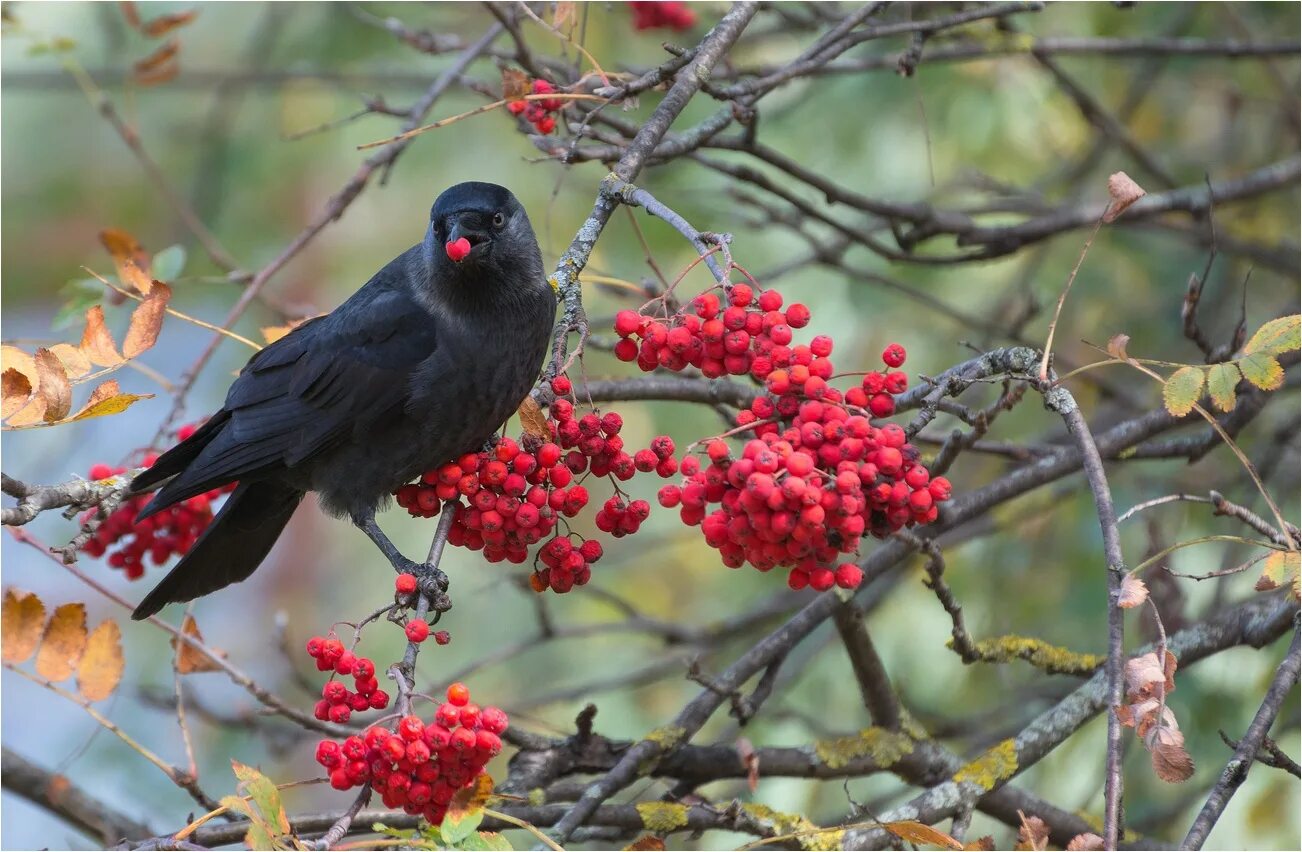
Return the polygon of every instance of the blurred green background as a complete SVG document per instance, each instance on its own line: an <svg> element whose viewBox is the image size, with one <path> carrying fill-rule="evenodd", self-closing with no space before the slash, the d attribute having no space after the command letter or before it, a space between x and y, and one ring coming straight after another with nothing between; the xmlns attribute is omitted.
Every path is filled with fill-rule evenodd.
<svg viewBox="0 0 1302 852"><path fill-rule="evenodd" d="M117 5L9 3L0 67L4 341L75 341L80 323L51 324L89 268L112 272L96 234L106 226L127 229L153 252L178 243L187 251L173 306L216 323L237 297L63 66L71 58L99 81L171 182L246 270L273 259L359 167L357 145L392 135L398 120L374 115L292 141L285 137L355 113L368 95L405 109L450 60L414 52L343 4L198 4L198 19L179 31L181 76L155 88L130 85L130 66L156 46L128 28ZM851 188L880 198L961 204L979 179L1032 189L1049 201L1103 199L1106 174L1124 168L1152 191L1159 190L1125 152L1109 146L1080 185L1061 181L1098 135L1046 72L1025 55L934 66L925 57L912 79L881 71L798 82L765 101L762 141ZM547 261L554 262L590 209L602 164L567 168L546 160L501 112L426 133L269 285L278 304L327 311L422 235L431 199L448 184L475 178L509 185L530 210ZM947 551L948 575L976 638L1019 632L1095 654L1104 651L1104 588L1096 519L1083 481L1074 477L996 510L998 532ZM817 329L836 338L840 369L869 368L890 339L908 347L910 373L934 375L980 347L1006 342L961 326L875 284L807 264L773 281L763 278L807 249L714 172L682 160L639 181L701 229L734 233L733 256L750 271L813 308ZM382 603L391 582L363 536L305 506L267 564L249 581L196 605L204 636L259 680L308 710L313 700L289 674L309 671L301 642ZM1182 186L1233 178L1297 153L1298 60L1168 59L1127 125L1132 135ZM602 734L637 737L669 720L699 688L680 676L696 651L622 633L540 645L468 678L477 701L502 705L522 727L566 733L584 703L595 700ZM867 621L907 706L922 720L973 719L949 744L967 755L1010 734L1071 684L1021 665L966 667L945 646L950 623L911 562ZM1207 252L1172 229L1116 227L1102 231L1076 282L1057 336L1060 357L1081 364L1096 357L1082 342L1128 332L1132 354L1193 363L1202 357L1180 333L1179 311L1188 275L1202 269ZM1144 751L1129 741L1126 805L1131 826L1178 841L1229 754L1216 732L1243 732L1284 650L1234 649L1179 674L1171 701L1198 766L1194 781L1175 787L1154 779ZM181 827L194 802L72 705L20 678L4 673L3 742L163 831ZM724 569L698 536L658 509L635 542L608 544L591 588L633 601L648 614L698 626L757 607L784 588L780 576ZM445 563L454 582L453 644L422 654L419 674L431 693L463 666L536 635L540 605L558 626L620 621L622 613L596 590L538 600L519 582L526 572L453 550ZM4 583L39 593L50 605L87 599L92 624L111 616L124 623L128 681L104 711L142 742L178 764L185 758L172 713L150 698L171 691L170 649L159 631L133 623L48 561L3 537ZM890 264L858 250L854 266L888 275L973 315L999 319L1029 300L1045 308L1025 329L1037 341L1086 235L1077 231L1000 261L960 267ZM1062 4L1013 20L1028 33L1065 36L1166 35L1267 40L1298 33L1296 4ZM868 724L843 649L827 624L788 659L779 691L744 733L755 745L798 745ZM117 417L3 435L4 472L29 482L59 482L101 460L117 464L151 437L169 402L147 376L121 370L124 390L160 394ZM227 759L258 764L278 782L316 775L310 738L295 740L286 725L222 726L194 720L202 784L216 796L233 789ZM1212 835L1207 848L1298 848L1299 781L1279 771L1257 767ZM1168 493L1214 489L1260 512L1265 506L1224 448L1197 463L1147 462L1111 467L1118 508ZM1067 810L1100 813L1103 722L1100 717L1018 781ZM1289 518L1298 518L1297 381L1241 438ZM1294 188L1216 210L1218 234L1297 254L1298 191ZM586 48L611 70L657 63L666 33L634 33L621 3L583 5ZM739 781L704 788L714 799L750 798L830 825L849 808L841 784L765 778L752 796ZM1153 545L1239 529L1197 507L1174 504L1127 523L1124 549L1133 564ZM630 446L667 430L681 445L720 429L708 409L670 404L621 404ZM472 40L493 20L476 4L374 4L363 12ZM1060 64L1112 111L1150 67L1132 57L1063 57ZM85 846L88 840L6 791L3 847ZM1253 594L1251 573L1164 590L1168 628ZM1230 333L1251 261L1224 253L1211 271L1203 317L1215 340ZM589 270L634 281L650 274L637 235L621 211L595 250ZM1256 266L1247 293L1248 331L1281 311L1297 312L1297 273ZM171 318L144 363L175 381L208 340L208 333ZM249 351L227 340L189 398L187 421L213 411ZM190 678L201 707L225 717L256 710L247 695L213 674ZM813 35L780 31L742 41L737 61L777 62L797 54ZM1059 432L1034 401L1001 419L989 437L1015 442ZM673 231L637 214L657 264L673 275L695 255ZM1177 571L1200 574L1242 561L1244 549L1214 543L1180 551L1169 563ZM424 552L434 525L391 511L381 521L405 553ZM850 782L852 797L880 812L909 793L884 775ZM964 457L949 475L959 493L990 481L1006 466L990 457ZM290 810L341 809L351 797L315 786L289 793ZM164 571L131 584L101 562L83 560L84 570L133 601ZM397 658L401 631L383 624L369 630L362 649L378 661ZM706 670L726 667L775 620L703 657ZM1297 692L1274 728L1285 751L1299 754ZM635 303L624 295L590 287L587 310L594 319ZM430 114L442 118L484 103L481 96L454 87ZM29 528L51 544L70 538L74 525L49 512ZM257 304L237 328L252 338L281 318ZM589 375L631 375L627 367L598 352L585 361ZM733 740L736 724L720 713L695 740ZM702 2L698 28L672 40L690 44L726 7ZM1159 387L1118 374L1147 405L1159 405ZM895 56L904 40L869 42L855 56ZM534 50L559 53L557 39L527 27ZM495 86L497 69L482 60L468 74ZM1011 835L978 814L971 834ZM272 626L282 624L295 656L280 654ZM649 668L661 675L629 689L627 674ZM128 306L108 308L110 327L121 333ZM645 118L659 97L648 92L630 117ZM710 112L709 103L691 105L678 128ZM745 838L717 834L700 846L736 846ZM968 28L972 38L998 38L988 22ZM167 3L142 7L147 16L190 7ZM664 785L646 782L631 792L654 798ZM1087 412L1097 403L1089 384L1078 385ZM707 285L707 272L695 269L684 286ZM1149 628L1132 614L1131 636ZM791 611L808 597L788 593Z"/></svg>

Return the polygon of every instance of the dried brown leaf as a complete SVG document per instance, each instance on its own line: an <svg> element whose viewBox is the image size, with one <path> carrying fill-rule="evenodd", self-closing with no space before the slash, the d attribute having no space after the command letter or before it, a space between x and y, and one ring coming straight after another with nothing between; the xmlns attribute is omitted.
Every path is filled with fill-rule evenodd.
<svg viewBox="0 0 1302 852"><path fill-rule="evenodd" d="M747 772L747 784L751 793L756 793L760 776L760 763L759 756L749 739L740 736L735 744L743 766Z"/></svg>
<svg viewBox="0 0 1302 852"><path fill-rule="evenodd" d="M36 656L35 667L40 675L53 682L59 682L71 676L84 650L87 639L86 616L85 606L80 603L70 603L57 607L46 626L41 644Z"/></svg>
<svg viewBox="0 0 1302 852"><path fill-rule="evenodd" d="M628 845L622 848L625 850L631 850L634 852L663 852L666 848L664 840L653 835L648 834L638 838Z"/></svg>
<svg viewBox="0 0 1302 852"><path fill-rule="evenodd" d="M996 845L993 836L989 835L985 835L964 843L963 850L972 850L972 852L994 852Z"/></svg>
<svg viewBox="0 0 1302 852"><path fill-rule="evenodd" d="M179 52L179 41L171 38L146 57L134 63L133 68L137 75L146 75L157 71L165 65L175 59ZM142 269L148 271L148 265L141 265Z"/></svg>
<svg viewBox="0 0 1302 852"><path fill-rule="evenodd" d="M1103 217L1104 223L1112 223L1127 209L1146 194L1145 190L1124 172L1118 172L1111 175L1108 180L1108 190L1111 202Z"/></svg>
<svg viewBox="0 0 1302 852"><path fill-rule="evenodd" d="M112 694L121 680L125 665L120 630L115 621L105 620L92 631L87 640L84 653L77 667L77 685L82 696L92 702L102 700Z"/></svg>
<svg viewBox="0 0 1302 852"><path fill-rule="evenodd" d="M24 375L33 389L39 382L39 377L34 358L25 351L10 345L2 345L0 349L0 367L6 370L13 369Z"/></svg>
<svg viewBox="0 0 1302 852"><path fill-rule="evenodd" d="M43 423L46 404L46 399L37 392L30 397L28 404L6 418L6 426L11 427L24 427Z"/></svg>
<svg viewBox="0 0 1302 852"><path fill-rule="evenodd" d="M1123 361L1128 360L1128 356L1126 348L1131 338L1128 334L1119 333L1112 336L1107 343L1107 352L1115 358Z"/></svg>
<svg viewBox="0 0 1302 852"><path fill-rule="evenodd" d="M141 25L141 21L139 17L135 2L131 2L131 0L122 0L119 5L127 24L134 29L140 30Z"/></svg>
<svg viewBox="0 0 1302 852"><path fill-rule="evenodd" d="M447 813L456 819L484 808L492 794L494 785L493 779L486 773L482 773L475 778L471 784L456 791L452 799L449 803Z"/></svg>
<svg viewBox="0 0 1302 852"><path fill-rule="evenodd" d="M1149 591L1144 581L1132 573L1127 573L1122 579L1118 601L1118 607L1125 609L1130 609L1141 605L1148 599Z"/></svg>
<svg viewBox="0 0 1302 852"><path fill-rule="evenodd" d="M154 281L148 295L133 311L129 327L123 343L123 353L126 358L133 358L152 347L157 340L171 293L170 286L160 281Z"/></svg>
<svg viewBox="0 0 1302 852"><path fill-rule="evenodd" d="M526 396L519 406L518 413L524 432L542 441L549 441L551 437L546 417L543 413L538 403L530 396Z"/></svg>
<svg viewBox="0 0 1302 852"><path fill-rule="evenodd" d="M1152 764L1155 772L1160 779L1169 783L1178 783L1186 781L1192 776L1195 768L1193 760L1183 745L1183 737L1180 744L1158 743L1152 749Z"/></svg>
<svg viewBox="0 0 1302 852"><path fill-rule="evenodd" d="M1164 667L1159 664L1156 652L1150 652L1127 661L1125 668L1125 678L1128 694L1133 701L1159 694L1157 685L1162 683L1165 693L1171 693L1175 688L1173 676L1177 666L1177 661L1173 654L1167 649Z"/></svg>
<svg viewBox="0 0 1302 852"><path fill-rule="evenodd" d="M179 74L179 64L174 61L156 70L144 73L138 72L132 77L137 85L144 87L159 85L171 81Z"/></svg>
<svg viewBox="0 0 1302 852"><path fill-rule="evenodd" d="M0 645L4 662L21 663L31 657L40 640L42 627L45 621L45 606L37 595L10 588L5 591L0 614Z"/></svg>
<svg viewBox="0 0 1302 852"><path fill-rule="evenodd" d="M1049 834L1049 828L1043 820L1036 816L1028 816L1019 809L1018 814L1021 820L1015 850L1031 850L1031 852L1042 852L1048 848Z"/></svg>
<svg viewBox="0 0 1302 852"><path fill-rule="evenodd" d="M92 368L89 358L80 348L66 343L61 343L50 347L50 351L60 360L69 376L74 379L80 378L90 372Z"/></svg>
<svg viewBox="0 0 1302 852"><path fill-rule="evenodd" d="M963 844L951 836L939 830L920 822L909 820L898 821L883 823L881 827L897 837L914 844L923 844L957 850L963 850Z"/></svg>
<svg viewBox="0 0 1302 852"><path fill-rule="evenodd" d="M39 383L37 390L46 402L44 417L46 422L57 421L66 416L71 407L72 389L68 375L61 361L49 349L41 348L36 351L35 360L39 376Z"/></svg>
<svg viewBox="0 0 1302 852"><path fill-rule="evenodd" d="M0 419L6 420L27 406L31 399L32 385L26 376L17 369L10 367L3 370L0 374Z"/></svg>
<svg viewBox="0 0 1302 852"><path fill-rule="evenodd" d="M177 671L181 674L200 673L220 670L220 666L205 654L178 638L173 638L171 642L173 649L177 651L176 664ZM192 615L187 615L182 626L182 632L202 643L203 638Z"/></svg>
<svg viewBox="0 0 1302 852"><path fill-rule="evenodd" d="M115 366L122 363L124 359L118 351L112 336L105 325L102 305L93 305L86 313L86 325L80 345L81 349L93 364L106 367Z"/></svg>
<svg viewBox="0 0 1302 852"><path fill-rule="evenodd" d="M1094 852L1094 850L1104 850L1104 839L1095 833L1085 833L1077 835L1070 840L1066 848L1069 852Z"/></svg>
<svg viewBox="0 0 1302 852"><path fill-rule="evenodd" d="M501 68L502 98L508 100L521 98L531 93L531 83L529 75L519 69L508 67Z"/></svg>
<svg viewBox="0 0 1302 852"><path fill-rule="evenodd" d="M149 254L131 234L121 229L110 228L99 232L100 241L109 252L114 262L119 279L123 285L135 289L142 294L148 293L152 283L150 272L151 259ZM137 71L141 63L136 63Z"/></svg>
<svg viewBox="0 0 1302 852"><path fill-rule="evenodd" d="M575 9L575 3L570 0L563 0L554 4L554 9L552 23L553 28L560 32L566 32L567 34L571 31L576 20L574 15Z"/></svg>
<svg viewBox="0 0 1302 852"><path fill-rule="evenodd" d="M189 24L198 14L198 9L162 15L145 23L142 28L142 32L147 36L157 38L176 28Z"/></svg>

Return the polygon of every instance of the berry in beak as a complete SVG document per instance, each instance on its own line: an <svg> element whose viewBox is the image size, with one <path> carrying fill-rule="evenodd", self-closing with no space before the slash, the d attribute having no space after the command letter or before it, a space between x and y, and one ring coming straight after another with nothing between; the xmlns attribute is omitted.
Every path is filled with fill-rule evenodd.
<svg viewBox="0 0 1302 852"><path fill-rule="evenodd" d="M460 263L471 252L472 246L471 242L465 237L461 237L453 241L446 243L445 248L448 257L454 262Z"/></svg>

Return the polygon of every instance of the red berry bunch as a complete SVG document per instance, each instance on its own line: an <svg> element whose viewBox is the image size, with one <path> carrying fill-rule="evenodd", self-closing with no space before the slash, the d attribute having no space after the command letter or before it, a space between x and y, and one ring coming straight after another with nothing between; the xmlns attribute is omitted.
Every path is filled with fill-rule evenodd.
<svg viewBox="0 0 1302 852"><path fill-rule="evenodd" d="M757 294L748 284L732 286L726 308L712 291L697 297L688 310L662 320L625 310L616 316L617 357L636 361L642 369L698 367L708 376L749 374L766 387L736 419L740 428L752 434L739 457L722 438L706 442L706 461L690 456L681 463L682 485L662 488L658 500L664 507L679 507L683 522L701 526L707 543L720 551L723 562L734 569L748 563L762 571L786 567L791 588L858 587L863 572L851 562L832 567L846 555L857 552L865 533L881 538L900 528L935 521L938 503L950 498L950 484L942 477L932 478L898 424L876 425L871 420L895 413L894 397L908 389L907 374L893 370L867 373L860 384L843 392L831 385L833 340L818 335L807 344L792 344L792 330L809 324L810 311L798 303L781 312L782 298L774 289ZM892 343L881 356L888 368L903 366L904 348Z"/></svg>
<svg viewBox="0 0 1302 852"><path fill-rule="evenodd" d="M629 455L619 434L624 422L617 412L577 414L573 402L563 397L573 390L569 379L560 375L551 384L558 397L550 406L548 442L527 434L519 441L504 437L491 451L469 454L424 474L420 484L405 485L396 492L397 503L414 516L434 517L442 502L457 499L456 518L449 532L448 543L482 551L489 562L525 563L530 546L552 537L561 518L575 518L590 502L589 490L575 477L608 477L623 483L638 474L653 471L665 479L679 472L674 443L667 435L656 436L647 447ZM543 567L532 578L534 589L565 592L590 580L592 564L602 556L602 545L593 539L574 542L566 535L555 535L538 553ZM617 490L595 514L597 528L618 538L636 532L651 511L647 500L627 500Z"/></svg>
<svg viewBox="0 0 1302 852"><path fill-rule="evenodd" d="M515 100L508 102L507 109L514 115L524 115L525 119L531 123L540 134L549 135L554 131L556 124L553 114L559 113L565 104L562 98L543 98L535 100ZM551 94L557 91L551 83L543 79L534 79L531 85L531 93L537 95Z"/></svg>
<svg viewBox="0 0 1302 852"><path fill-rule="evenodd" d="M370 782L388 808L401 808L410 815L422 814L431 825L439 825L455 792L473 783L489 760L502 750L501 734L508 727L508 715L496 707L482 707L470 703L469 689L457 682L447 689L447 702L441 705L428 723L413 714L401 718L396 731L377 726L369 727L362 736L350 736L342 742L322 740L316 748L316 760L328 771L333 788L345 790Z"/></svg>
<svg viewBox="0 0 1302 852"><path fill-rule="evenodd" d="M742 284L733 286L725 301L710 290L692 300L691 309L667 318L649 317L630 310L620 311L616 316L614 329L621 338L613 352L622 361L635 361L644 372L660 367L677 371L693 365L709 378L747 374L764 381L773 371L799 365L798 376L804 381L824 382L832 375L831 362L815 353L816 346L792 347L793 329L803 328L810 320L810 310L802 304L793 304L782 311L783 297L773 289L756 295L752 287Z"/></svg>
<svg viewBox="0 0 1302 852"><path fill-rule="evenodd" d="M354 656L332 632L328 637L314 636L306 642L307 653L315 659L318 671L331 671L342 676L353 675L355 691L348 690L344 683L331 677L322 688L322 699L314 706L314 715L319 720L344 724L348 722L353 712L385 709L389 703L389 695L378 687L375 664L368 658Z"/></svg>
<svg viewBox="0 0 1302 852"><path fill-rule="evenodd" d="M634 28L638 31L657 28L667 28L677 31L683 31L691 28L697 22L695 13L686 2L675 2L675 0L659 0L652 2L646 2L642 0L637 0L629 3L633 13Z"/></svg>
<svg viewBox="0 0 1302 852"><path fill-rule="evenodd" d="M233 490L235 483L190 498L138 523L135 518L152 497L146 494L125 501L102 522L94 534L82 545L81 550L95 559L109 553L108 563L111 567L122 569L129 580L144 576L146 555L157 565L165 563L174 555L184 555L213 520L212 505L220 496ZM102 480L125 472L128 468L100 463L91 467L87 477L91 480ZM178 438L183 441L196 431L197 425L187 425L178 430ZM151 466L158 458L158 454L150 454L143 459L143 466ZM82 524L88 522L96 513L92 508L81 517Z"/></svg>

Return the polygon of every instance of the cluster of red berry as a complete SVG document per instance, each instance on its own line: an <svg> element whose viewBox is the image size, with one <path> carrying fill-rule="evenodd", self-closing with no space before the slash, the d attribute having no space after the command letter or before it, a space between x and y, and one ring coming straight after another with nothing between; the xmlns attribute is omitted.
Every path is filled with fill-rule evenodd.
<svg viewBox="0 0 1302 852"><path fill-rule="evenodd" d="M649 2L642 0L635 0L629 3L633 13L634 28L638 31L657 28L667 28L677 31L684 31L691 28L696 22L696 15L688 3L671 0L656 0Z"/></svg>
<svg viewBox="0 0 1302 852"><path fill-rule="evenodd" d="M188 499L138 523L135 518L151 498L146 494L126 500L102 522L94 534L82 545L81 551L97 559L110 551L108 562L111 567L122 569L128 579L138 579L144 575L146 554L157 565L163 564L174 555L180 556L188 552L213 519L212 502L235 488L234 483ZM87 477L93 481L105 479L125 472L128 468L100 463L91 467ZM184 440L194 433L197 424L182 426L177 435L178 440ZM143 467L152 466L159 456L151 453L142 460ZM96 510L91 509L81 517L82 523L89 522Z"/></svg>
<svg viewBox="0 0 1302 852"><path fill-rule="evenodd" d="M362 712L370 709L381 710L389 705L389 695L379 688L375 665L371 659L354 656L332 633L329 637L313 636L306 644L307 653L315 660L318 671L332 671L342 676L353 675L355 692L348 690L344 683L331 677L323 687L321 700L314 706L314 715L319 720L344 724L348 722L353 712Z"/></svg>
<svg viewBox="0 0 1302 852"><path fill-rule="evenodd" d="M589 504L590 494L574 477L588 475L627 481L640 472L653 472L666 479L679 471L671 437L657 435L648 447L629 455L619 434L624 422L617 412L577 414L573 403L565 397L573 392L569 379L563 376L551 380L556 399L550 407L549 442L527 433L519 442L505 437L490 451L468 454L424 474L420 484L407 484L396 492L397 503L414 516L434 517L444 501L466 499L469 505L457 502L455 520L449 532L448 543L482 551L489 562L526 562L529 547L552 536L561 517L574 518ZM556 536L539 552L545 571L537 571L532 579L534 589L564 592L589 581L592 564L602 556L601 544L593 540L573 542L566 536ZM646 500L627 501L617 492L596 512L595 526L616 538L635 533L651 511Z"/></svg>
<svg viewBox="0 0 1302 852"><path fill-rule="evenodd" d="M635 361L644 372L660 367L677 371L693 365L709 378L749 374L762 381L776 369L799 364L806 381L812 377L825 382L832 374L830 361L814 355L811 347L792 347L793 329L803 328L811 320L809 308L795 303L782 312L783 297L772 289L755 296L753 288L743 283L733 286L725 306L714 292L706 292L692 301L692 312L683 311L670 318L649 317L627 309L616 314L614 329L621 339L613 351L621 361Z"/></svg>
<svg viewBox="0 0 1302 852"><path fill-rule="evenodd" d="M808 344L791 345L793 329L809 324L810 311L798 303L781 312L782 298L774 289L757 294L748 284L731 287L726 309L710 291L692 301L692 309L661 320L625 310L616 316L615 329L621 339L615 353L623 360L635 360L642 369L698 367L708 376L750 374L766 387L737 418L739 429L753 434L738 458L723 438L706 442L707 463L691 455L682 461L683 484L663 487L658 498L663 507L679 507L683 522L701 526L707 543L720 551L723 562L734 569L748 563L762 571L788 567L791 588L858 587L863 572L851 562L831 568L843 555L856 552L865 533L881 538L900 528L935 521L938 503L950 497L950 484L942 477L932 479L902 428L894 424L875 426L871 419L895 413L894 397L908 388L907 374L896 371L868 372L859 386L843 392L828 383L834 376L831 337L817 336ZM906 351L894 343L881 356L889 369L903 366Z"/></svg>
<svg viewBox="0 0 1302 852"><path fill-rule="evenodd" d="M508 727L508 715L496 707L480 707L470 702L469 689L457 682L447 689L447 702L439 706L432 721L426 722L414 715L402 717L395 732L380 726L369 727L362 736L350 736L342 742L322 740L316 748L316 761L328 770L332 787L343 791L369 782L388 808L402 808L407 814L422 815L433 826L441 823L455 791L471 784L490 759L502 751L501 733Z"/></svg>
<svg viewBox="0 0 1302 852"><path fill-rule="evenodd" d="M553 114L559 113L565 104L562 98L543 98L529 101L517 100L508 102L507 109L514 115L524 115L525 119L531 123L540 134L547 135L554 131L556 124ZM531 93L536 95L553 94L558 90L545 79L534 79L531 85Z"/></svg>

